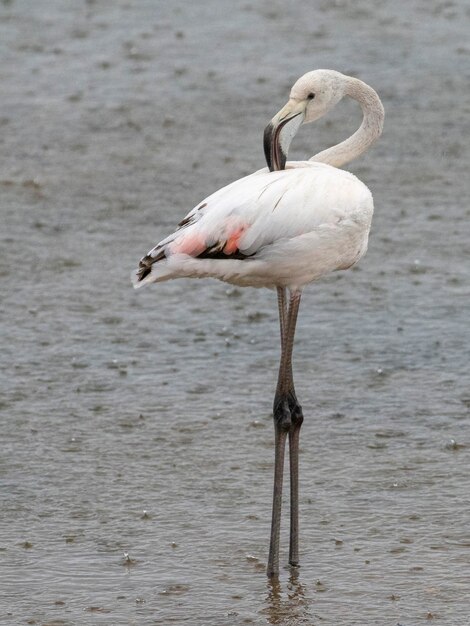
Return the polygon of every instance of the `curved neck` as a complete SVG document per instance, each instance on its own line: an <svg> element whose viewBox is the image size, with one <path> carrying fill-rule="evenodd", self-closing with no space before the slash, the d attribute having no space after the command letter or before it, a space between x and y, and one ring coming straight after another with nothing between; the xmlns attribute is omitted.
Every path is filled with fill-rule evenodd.
<svg viewBox="0 0 470 626"><path fill-rule="evenodd" d="M349 96L359 102L363 112L363 121L358 130L346 140L313 156L308 160L328 164L336 167L340 167L356 158L366 151L373 142L380 136L383 127L384 109L379 97L373 89L365 83L352 77L347 77L344 94Z"/></svg>

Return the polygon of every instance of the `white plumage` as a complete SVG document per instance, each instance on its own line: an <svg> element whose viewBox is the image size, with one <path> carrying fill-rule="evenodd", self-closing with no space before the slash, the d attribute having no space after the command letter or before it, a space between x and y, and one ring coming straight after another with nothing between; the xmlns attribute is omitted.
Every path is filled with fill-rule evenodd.
<svg viewBox="0 0 470 626"><path fill-rule="evenodd" d="M329 272L350 267L365 253L373 210L372 196L366 186L351 174L323 164L306 161L289 163L286 170L269 172L266 168L222 188L198 204L184 219L181 227L151 250L147 255L153 259L166 255L151 266L151 272L140 282L133 282L137 286L179 277L213 277L242 286L299 288ZM198 258L206 249L219 246L221 254L228 245L226 258ZM246 258L230 258L231 244Z"/></svg>

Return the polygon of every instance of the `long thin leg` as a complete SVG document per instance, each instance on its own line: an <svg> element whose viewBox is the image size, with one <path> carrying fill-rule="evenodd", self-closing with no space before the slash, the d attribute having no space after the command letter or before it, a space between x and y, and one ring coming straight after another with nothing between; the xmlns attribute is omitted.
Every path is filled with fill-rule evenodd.
<svg viewBox="0 0 470 626"><path fill-rule="evenodd" d="M267 572L268 577L278 576L279 572L279 548L281 515L282 493L285 447L287 436L287 431L281 424L275 423L275 463L274 478L273 499L272 518L270 544Z"/></svg>
<svg viewBox="0 0 470 626"><path fill-rule="evenodd" d="M272 516L269 557L268 562L267 575L271 578L278 575L279 569L279 548L281 517L283 476L284 466L285 447L288 431L288 406L286 403L283 408L279 407L278 412L277 419L275 419L275 459ZM282 355L286 330L287 320L286 292L285 288L277 287L281 342L281 355Z"/></svg>
<svg viewBox="0 0 470 626"><path fill-rule="evenodd" d="M300 428L303 422L303 416L302 409L296 397L293 378L292 365L292 360L290 360L289 367L285 374L285 388L289 396L289 407L291 415L291 425L289 431L290 486L290 533L289 562L291 566L299 566L299 552L298 548L299 538L299 480L298 476L299 470L299 450ZM300 293L297 295L292 293L289 311L289 318L295 317L289 320L295 331L295 324L300 303Z"/></svg>
<svg viewBox="0 0 470 626"><path fill-rule="evenodd" d="M301 293L300 291L291 292L289 306L287 317L287 321L285 324L284 337L282 337L282 347L281 358L276 395L287 396L294 392L292 373L292 354L297 317L300 303ZM281 330L283 325L281 321Z"/></svg>
<svg viewBox="0 0 470 626"><path fill-rule="evenodd" d="M300 428L302 421L296 422L292 416L292 424L289 433L290 476L290 536L289 559L289 564L298 568L299 562L299 551L298 547L299 539L299 481L298 477L299 457L299 448ZM298 405L300 412L301 413L300 405Z"/></svg>
<svg viewBox="0 0 470 626"><path fill-rule="evenodd" d="M287 323L287 312L286 293L286 289L282 287L278 287L277 290L278 301L279 317L280 325L281 347L281 352L283 348L286 329Z"/></svg>
<svg viewBox="0 0 470 626"><path fill-rule="evenodd" d="M267 573L269 577L279 576L279 545L284 457L286 439L292 428L291 411L290 405L298 406L293 388L292 373L292 351L298 310L300 302L300 292L291 293L288 315L285 312L285 291L278 288L278 297L281 334L281 357L278 380L273 410L275 429L275 462L271 537Z"/></svg>

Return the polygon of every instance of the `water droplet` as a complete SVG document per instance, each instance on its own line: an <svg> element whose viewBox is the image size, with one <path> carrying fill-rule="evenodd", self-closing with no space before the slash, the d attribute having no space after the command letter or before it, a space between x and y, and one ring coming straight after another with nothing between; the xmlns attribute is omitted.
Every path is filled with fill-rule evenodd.
<svg viewBox="0 0 470 626"><path fill-rule="evenodd" d="M460 444L453 438L452 437L446 445L446 449L453 451L456 451L461 449L465 447L464 444Z"/></svg>

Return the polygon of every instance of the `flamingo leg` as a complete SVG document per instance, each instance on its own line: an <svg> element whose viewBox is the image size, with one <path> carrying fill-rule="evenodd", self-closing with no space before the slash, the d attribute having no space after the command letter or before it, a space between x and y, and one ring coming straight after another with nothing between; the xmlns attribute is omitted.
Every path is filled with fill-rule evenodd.
<svg viewBox="0 0 470 626"><path fill-rule="evenodd" d="M301 405L295 399L295 406L291 410L291 427L289 431L290 474L290 535L289 564L295 567L299 567L299 552L298 548L299 538L299 481L298 477L299 457L299 450L300 428L303 421L303 415Z"/></svg>
<svg viewBox="0 0 470 626"><path fill-rule="evenodd" d="M278 288L278 298L281 338L281 357L277 387L274 401L273 412L275 431L275 461L271 537L267 573L268 577L279 576L279 546L285 445L288 434L289 436L291 487L291 526L290 555L289 562L294 565L298 565L298 447L299 433L301 422L301 409L295 396L292 372L292 354L297 317L301 295L300 291L291 292L288 312L286 309L286 298L285 289Z"/></svg>
<svg viewBox="0 0 470 626"><path fill-rule="evenodd" d="M291 425L289 431L290 486L290 532L289 565L296 567L299 565L299 552L298 548L299 536L299 449L300 429L303 422L303 414L302 409L296 397L293 378L292 361L290 357L289 367L286 373L286 386L291 417ZM293 346L293 341L301 293L294 294L291 297L289 312L289 317L292 330L292 336L291 340ZM289 355L292 357L292 347Z"/></svg>
<svg viewBox="0 0 470 626"><path fill-rule="evenodd" d="M280 532L283 478L284 460L285 447L288 430L281 424L275 421L275 461L274 478L273 499L272 518L270 544L267 572L267 576L271 578L279 576L279 548ZM288 411L287 405L284 409Z"/></svg>
<svg viewBox="0 0 470 626"><path fill-rule="evenodd" d="M287 312L286 293L286 289L279 287L277 289L279 316L280 326L281 346L281 350L284 344L285 334L287 322L287 318L288 310Z"/></svg>

